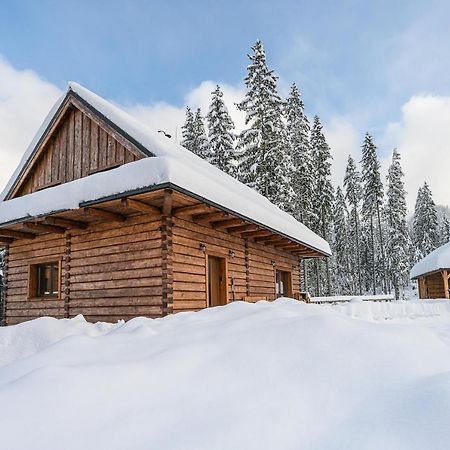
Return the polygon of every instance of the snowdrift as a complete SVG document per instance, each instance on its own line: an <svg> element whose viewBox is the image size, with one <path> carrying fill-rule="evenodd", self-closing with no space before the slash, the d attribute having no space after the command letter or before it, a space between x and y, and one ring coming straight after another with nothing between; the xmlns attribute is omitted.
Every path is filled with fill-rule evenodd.
<svg viewBox="0 0 450 450"><path fill-rule="evenodd" d="M269 449L358 449L447 449L450 437L450 310L446 303L410 302L375 304L358 302L341 305L309 305L282 298L276 302L251 304L240 302L195 313L183 313L156 320L141 318L118 324L89 324L80 316L69 321L44 318L0 330L0 401L3 413L0 422L1 447L7 449L156 449L160 450Z"/></svg>

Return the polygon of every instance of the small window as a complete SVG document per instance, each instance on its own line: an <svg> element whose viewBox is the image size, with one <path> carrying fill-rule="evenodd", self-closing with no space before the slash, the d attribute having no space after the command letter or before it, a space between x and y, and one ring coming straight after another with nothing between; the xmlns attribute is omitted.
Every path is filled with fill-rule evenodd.
<svg viewBox="0 0 450 450"><path fill-rule="evenodd" d="M30 298L54 298L59 296L60 276L60 266L59 262L49 262L30 266Z"/></svg>
<svg viewBox="0 0 450 450"><path fill-rule="evenodd" d="M276 272L276 293L277 297L289 297L292 295L291 292L291 273L286 271L278 270Z"/></svg>

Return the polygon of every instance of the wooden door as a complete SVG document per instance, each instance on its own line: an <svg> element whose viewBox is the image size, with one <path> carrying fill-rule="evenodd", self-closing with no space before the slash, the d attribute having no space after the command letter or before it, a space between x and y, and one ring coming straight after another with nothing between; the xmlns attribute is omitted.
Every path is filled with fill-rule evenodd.
<svg viewBox="0 0 450 450"><path fill-rule="evenodd" d="M226 262L225 258L208 255L208 293L209 307L224 305L227 303L227 293L226 270Z"/></svg>

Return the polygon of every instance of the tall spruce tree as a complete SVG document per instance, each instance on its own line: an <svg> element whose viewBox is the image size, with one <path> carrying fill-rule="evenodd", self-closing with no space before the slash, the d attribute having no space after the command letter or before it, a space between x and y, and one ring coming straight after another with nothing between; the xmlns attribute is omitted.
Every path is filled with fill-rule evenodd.
<svg viewBox="0 0 450 450"><path fill-rule="evenodd" d="M245 80L247 91L244 100L237 105L238 109L246 113L245 121L247 128L240 134L237 148L239 152L239 177L241 181L257 190L275 204L291 212L294 194L291 185L292 164L289 154L289 144L285 126L282 117L283 103L277 91L277 78L267 66L265 52L260 40L252 47L253 54L249 56L250 62Z"/></svg>
<svg viewBox="0 0 450 450"><path fill-rule="evenodd" d="M445 216L444 216L441 223L440 230L440 241L442 245L447 243L450 242L450 223L449 219Z"/></svg>
<svg viewBox="0 0 450 450"><path fill-rule="evenodd" d="M314 175L311 155L310 138L310 127L308 119L304 111L304 104L302 100L297 86L293 84L285 106L285 113L287 121L287 129L293 166L292 183L292 187L295 193L293 212L294 216L303 223L310 227L313 220L314 214L313 206L314 182Z"/></svg>
<svg viewBox="0 0 450 450"><path fill-rule="evenodd" d="M212 101L207 116L210 157L210 162L229 175L236 176L236 165L234 151L234 144L235 136L233 132L234 128L234 124L228 112L228 110L223 100L223 93L218 85L212 93Z"/></svg>
<svg viewBox="0 0 450 450"><path fill-rule="evenodd" d="M332 219L332 210L334 193L331 181L331 162L332 158L329 147L324 136L321 122L318 116L315 116L311 133L311 147L313 171L315 178L314 184L313 207L316 214L316 218L311 225L314 231L321 235L324 239L329 240L331 233ZM316 260L316 288L320 292L322 273L324 269L328 295L331 293L331 277L329 264L329 260L326 259L324 268L322 263Z"/></svg>
<svg viewBox="0 0 450 450"><path fill-rule="evenodd" d="M351 252L351 243L349 233L348 211L344 195L340 187L337 187L333 210L333 237L332 241L333 255L333 263L334 283L335 289L341 294L347 295L352 293L354 285Z"/></svg>
<svg viewBox="0 0 450 450"><path fill-rule="evenodd" d="M381 218L383 199L383 187L380 174L380 166L376 151L376 147L371 136L367 132L366 134L362 148L362 181L363 185L362 212L365 228L369 234L369 240L366 244L366 262L372 266L370 267L372 278L372 292L376 295L377 283L377 279L379 279L384 292L387 292L383 228Z"/></svg>
<svg viewBox="0 0 450 450"><path fill-rule="evenodd" d="M344 181L344 185L346 193L345 197L350 206L349 231L349 240L351 243L350 257L352 262L353 272L353 276L352 278L355 283L353 287L353 293L357 292L362 296L362 282L360 246L361 237L360 226L360 220L359 209L362 195L361 180L361 176L356 166L354 159L349 155Z"/></svg>
<svg viewBox="0 0 450 450"><path fill-rule="evenodd" d="M388 269L390 277L394 290L396 300L400 299L402 289L407 282L410 266L410 262L408 250L409 246L409 238L406 219L407 212L406 199L406 194L403 179L404 175L400 163L400 155L396 149L393 150L392 162L389 168L387 178L387 200L385 209L387 228L387 241L386 245L387 251Z"/></svg>
<svg viewBox="0 0 450 450"><path fill-rule="evenodd" d="M190 151L194 153L194 142L195 138L194 123L194 115L189 107L187 107L186 110L185 122L182 127L182 136L181 145Z"/></svg>
<svg viewBox="0 0 450 450"><path fill-rule="evenodd" d="M199 156L205 160L210 161L211 157L208 139L206 135L204 120L201 113L201 109L198 108L195 115L193 125L194 135L194 139L192 145L192 151Z"/></svg>
<svg viewBox="0 0 450 450"><path fill-rule="evenodd" d="M413 257L416 262L427 255L439 245L438 230L438 221L437 217L436 206L433 200L431 191L426 181L423 186L424 187L419 188L416 201L413 222L413 235L414 253Z"/></svg>

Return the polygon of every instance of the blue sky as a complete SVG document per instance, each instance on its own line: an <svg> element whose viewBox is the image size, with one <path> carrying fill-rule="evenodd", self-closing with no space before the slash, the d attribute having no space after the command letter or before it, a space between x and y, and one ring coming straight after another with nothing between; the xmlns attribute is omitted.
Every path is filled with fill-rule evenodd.
<svg viewBox="0 0 450 450"><path fill-rule="evenodd" d="M398 127L403 130L404 108L414 96L433 95L443 99L450 95L450 65L449 61L450 33L448 22L450 2L422 1L230 1L77 1L3 1L0 16L0 54L17 71L30 70L59 89L64 89L67 80L75 80L100 94L123 105L153 105L159 101L182 108L190 92L207 79L237 88L242 85L250 47L258 37L263 41L270 65L280 77L280 92L285 93L290 83L295 81L301 89L309 115L318 114L323 120L339 152L345 153L345 146L359 146L366 129L374 134L384 156L388 155L399 139Z"/></svg>
<svg viewBox="0 0 450 450"><path fill-rule="evenodd" d="M31 68L50 81L62 87L68 79L75 79L104 95L122 102L149 102L162 100L181 105L186 91L206 79L238 84L245 74L246 54L257 37L263 40L270 64L287 83L295 81L299 84L309 109L324 117L337 111L345 113L360 109L371 109L369 125L375 129L398 115L399 105L415 92L433 92L447 94L450 87L448 76L441 76L432 69L426 78L411 74L411 80L404 80L400 63L405 56L420 67L411 67L412 72L430 64L439 71L439 58L446 59L449 40L447 25L449 9L444 3L392 1L321 1L227 1L90 1L24 1L3 3L0 18L0 52L17 68ZM422 60L421 49L416 48L417 55L400 54L408 43L408 32L417 29L412 47L442 29L441 53L435 46ZM427 25L421 26L426 17Z"/></svg>

